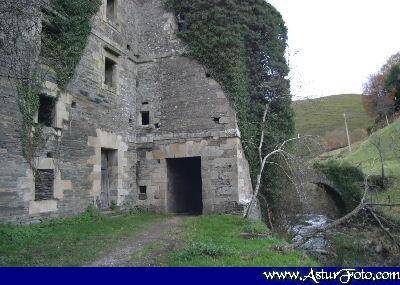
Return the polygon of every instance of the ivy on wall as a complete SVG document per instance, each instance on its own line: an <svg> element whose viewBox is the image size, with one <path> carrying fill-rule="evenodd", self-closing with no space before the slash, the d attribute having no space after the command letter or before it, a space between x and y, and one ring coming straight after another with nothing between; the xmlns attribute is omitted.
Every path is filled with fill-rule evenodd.
<svg viewBox="0 0 400 285"><path fill-rule="evenodd" d="M86 46L88 37L91 31L91 18L98 10L101 4L101 0L50 0L51 13L48 13L46 18L50 27L43 26L42 31L34 31L41 35L41 59L56 72L58 86L63 90L71 78ZM44 134L43 127L39 123L35 122L35 116L39 109L39 95L42 90L43 79L45 75L42 68L33 66L29 77L17 83L17 100L19 109L22 115L21 140L23 155L35 173L36 169L35 164L35 159L45 146L46 142L49 138ZM41 17L40 13L35 17ZM36 19L31 22L37 23ZM38 39L32 38L33 42ZM40 11L40 7L36 7Z"/></svg>
<svg viewBox="0 0 400 285"><path fill-rule="evenodd" d="M207 67L210 73L223 87L234 107L237 114L239 128L242 135L242 141L245 153L250 165L253 183L259 170L258 146L260 141L262 116L266 103L270 103L270 110L265 127L265 144L263 148L264 153L268 152L278 144L292 135L294 129L293 114L289 89L289 83L286 79L289 70L284 56L286 47L287 30L280 14L275 8L263 0L166 0L166 7L175 13L179 28L178 36L190 47L189 55ZM265 198L277 200L282 199L281 190L286 189L288 184L280 169L274 167L270 167L264 172L262 193Z"/></svg>
<svg viewBox="0 0 400 285"><path fill-rule="evenodd" d="M34 171L35 171L34 163L38 153L45 140L43 136L43 130L41 126L35 122L35 116L39 108L39 99L38 95L41 90L42 84L41 78L36 74L31 74L32 78L29 80L25 80L23 83L17 84L17 101L19 109L22 115L21 138L21 142L23 155Z"/></svg>
<svg viewBox="0 0 400 285"><path fill-rule="evenodd" d="M44 29L42 35L42 54L47 64L57 73L57 83L62 90L74 74L75 69L87 44L88 37L91 31L91 17L97 13L101 4L101 0L51 0L51 5L54 12L49 15L49 21L53 29Z"/></svg>

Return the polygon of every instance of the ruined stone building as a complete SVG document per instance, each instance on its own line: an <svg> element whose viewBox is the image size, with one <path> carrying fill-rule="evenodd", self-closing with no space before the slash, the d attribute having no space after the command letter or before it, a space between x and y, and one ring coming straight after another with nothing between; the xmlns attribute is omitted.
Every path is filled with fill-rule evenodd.
<svg viewBox="0 0 400 285"><path fill-rule="evenodd" d="M209 76L206 69L195 61L184 56L185 46L176 37L177 24L174 16L165 10L162 0L104 0L100 10L93 20L93 27L84 53L72 79L64 90L60 90L50 76L44 83L37 120L58 136L57 156L50 145L39 157L35 177L22 154L19 130L21 116L13 92L4 81L0 81L0 222L26 222L55 217L69 216L83 212L91 204L107 210L112 204L125 208L138 207L161 213L215 213L240 211L243 205L248 202L252 191L247 161L244 156L234 111L219 84Z"/></svg>

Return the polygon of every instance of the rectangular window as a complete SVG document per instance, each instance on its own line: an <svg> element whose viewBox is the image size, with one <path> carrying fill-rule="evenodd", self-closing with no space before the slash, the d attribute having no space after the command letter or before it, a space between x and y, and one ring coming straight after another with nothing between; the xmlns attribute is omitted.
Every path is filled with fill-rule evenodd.
<svg viewBox="0 0 400 285"><path fill-rule="evenodd" d="M150 113L148 111L145 111L141 112L141 122L142 126L148 126L150 123Z"/></svg>
<svg viewBox="0 0 400 285"><path fill-rule="evenodd" d="M37 170L35 177L35 199L36 201L53 199L54 191L54 170Z"/></svg>
<svg viewBox="0 0 400 285"><path fill-rule="evenodd" d="M147 186L140 186L140 194L146 194L147 192Z"/></svg>
<svg viewBox="0 0 400 285"><path fill-rule="evenodd" d="M140 186L139 189L139 200L146 200L147 198L147 186Z"/></svg>
<svg viewBox="0 0 400 285"><path fill-rule="evenodd" d="M51 97L42 95L40 95L39 98L38 119L38 123L43 125L47 127L52 127L55 110L55 99Z"/></svg>
<svg viewBox="0 0 400 285"><path fill-rule="evenodd" d="M108 21L114 22L116 19L116 0L107 0L106 7L106 17Z"/></svg>
<svg viewBox="0 0 400 285"><path fill-rule="evenodd" d="M107 57L106 56L105 60L104 83L104 84L110 87L114 87L115 85L116 76L115 75L116 66L116 62L111 59Z"/></svg>

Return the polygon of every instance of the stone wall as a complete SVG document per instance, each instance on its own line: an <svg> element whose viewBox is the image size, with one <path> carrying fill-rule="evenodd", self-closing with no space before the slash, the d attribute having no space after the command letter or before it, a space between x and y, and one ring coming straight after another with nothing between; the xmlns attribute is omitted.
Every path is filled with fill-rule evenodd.
<svg viewBox="0 0 400 285"><path fill-rule="evenodd" d="M153 211L166 212L168 191L167 159L182 157L201 157L203 213L235 211L250 200L251 186L247 162L243 155L234 112L220 85L208 76L205 68L196 62L183 56L186 47L175 37L176 25L174 16L163 8L161 0L134 0L118 1L116 21L111 22L106 19L104 0L103 6L93 20L93 30L74 77L65 90L59 90L51 71L44 82L43 91L47 96L57 97L53 127L56 139L44 149L37 161L37 168L54 171L54 197L48 200L35 200L35 179L22 154L19 134L20 116L13 91L4 80L0 82L0 95L5 108L0 108L0 176L0 222L30 222L53 217L74 215L83 211L90 205L97 205L100 196L102 179L101 150L111 151L116 154L116 172L109 198L122 207L143 207ZM105 84L105 58L110 58L115 64L115 83L111 86ZM150 124L141 126L141 112L149 112ZM139 199L139 186L146 186L147 192L144 199Z"/></svg>

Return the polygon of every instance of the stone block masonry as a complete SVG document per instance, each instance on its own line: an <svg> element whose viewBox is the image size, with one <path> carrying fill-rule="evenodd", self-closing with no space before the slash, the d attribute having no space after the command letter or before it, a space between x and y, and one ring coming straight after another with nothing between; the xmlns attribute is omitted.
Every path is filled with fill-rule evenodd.
<svg viewBox="0 0 400 285"><path fill-rule="evenodd" d="M0 222L25 223L79 214L92 205L102 207L114 203L123 208L139 207L162 213L174 211L169 205L183 203L200 205L191 201L190 191L201 188L201 213L225 212L236 213L249 201L252 191L248 165L243 153L234 111L220 85L208 76L205 68L193 60L183 56L186 48L176 37L177 28L175 17L165 10L161 0L139 0L113 1L115 10L107 10L107 0L103 0L101 9L93 19L93 28L84 53L72 79L64 90L59 90L51 71L46 79L41 93L56 99L54 106L55 117L50 128L57 134L58 144L48 143L36 162L42 174L48 174L40 185L23 157L18 129L21 124L21 118L16 101L15 93L6 81L0 81L0 96L5 107L0 110ZM179 172L182 167L177 167L171 172L168 161L181 158L196 158L200 163L199 167L193 167L192 172ZM186 173L202 179L184 186L172 183L172 174L184 182ZM175 187L180 187L180 191L188 191L183 200L171 194ZM107 12L114 11L112 17L107 16ZM190 207L179 207L190 212Z"/></svg>

